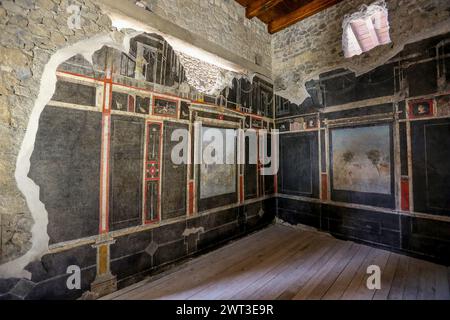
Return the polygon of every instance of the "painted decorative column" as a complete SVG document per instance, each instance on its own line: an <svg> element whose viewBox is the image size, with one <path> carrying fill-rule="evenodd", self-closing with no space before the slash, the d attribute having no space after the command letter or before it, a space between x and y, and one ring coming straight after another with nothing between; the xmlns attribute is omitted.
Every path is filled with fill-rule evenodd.
<svg viewBox="0 0 450 320"><path fill-rule="evenodd" d="M100 176L100 182L99 231L99 235L96 242L93 247L97 249L97 274L95 279L91 286L91 291L99 296L103 296L117 290L117 280L110 270L110 245L116 241L109 236L109 178L110 174L109 170L111 130L111 112L112 90L112 62L111 55L108 54L103 90L102 119L101 153Z"/></svg>

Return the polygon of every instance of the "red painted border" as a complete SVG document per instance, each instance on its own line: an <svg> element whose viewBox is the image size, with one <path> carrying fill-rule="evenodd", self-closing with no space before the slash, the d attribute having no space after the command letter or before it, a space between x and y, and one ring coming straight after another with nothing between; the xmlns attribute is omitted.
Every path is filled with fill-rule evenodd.
<svg viewBox="0 0 450 320"><path fill-rule="evenodd" d="M274 175L274 193L277 194L278 192L278 175L276 175L278 174Z"/></svg>
<svg viewBox="0 0 450 320"><path fill-rule="evenodd" d="M409 101L408 106L408 118L411 119L421 118L426 117L430 117L434 116L434 99L417 99L419 100L415 100ZM427 102L430 107L430 112L426 114L418 116L415 116L413 113L413 106L418 103L420 103Z"/></svg>
<svg viewBox="0 0 450 320"><path fill-rule="evenodd" d="M97 78L84 75L76 73L65 71L59 70L55 71L58 73L70 75L83 78L100 82L104 82L105 80L105 78Z"/></svg>
<svg viewBox="0 0 450 320"><path fill-rule="evenodd" d="M147 212L147 201L146 190L144 190L144 214L145 224L151 224L159 222L160 220L161 197L160 190L161 167L162 147L163 124L160 122L150 121L146 122L147 129L146 142L145 140L147 150L145 156L145 172L144 179L146 187L147 181L154 181L158 182L157 185L158 191L157 196L158 198L157 203L158 203L156 219L152 220L147 220L146 214ZM158 125L160 129L159 136L160 143L159 146L159 157L158 161L148 161L148 146L150 134L149 126L154 124ZM147 178L146 170L147 170L149 164L156 164L158 168L158 177L154 178Z"/></svg>
<svg viewBox="0 0 450 320"><path fill-rule="evenodd" d="M328 200L328 175L323 173L321 175L321 185L322 183L321 198L323 200Z"/></svg>
<svg viewBox="0 0 450 320"><path fill-rule="evenodd" d="M404 211L409 211L410 209L409 190L409 179L407 178L402 178L401 181L401 210Z"/></svg>

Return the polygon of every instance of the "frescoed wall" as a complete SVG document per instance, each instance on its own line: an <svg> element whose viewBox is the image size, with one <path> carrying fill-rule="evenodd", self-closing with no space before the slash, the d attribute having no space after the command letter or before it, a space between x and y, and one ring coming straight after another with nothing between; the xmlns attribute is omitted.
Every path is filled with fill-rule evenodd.
<svg viewBox="0 0 450 320"><path fill-rule="evenodd" d="M318 80L306 84L311 96L301 105L295 105L280 97L276 97L277 126L280 130L280 172L278 178L278 218L293 224L306 224L341 238L350 239L446 263L450 263L450 179L448 147L450 142L449 112L450 82L449 33L406 46L402 52L384 64L365 74L357 75L348 70L340 69L321 74ZM310 119L316 119L317 126L307 124Z"/></svg>
<svg viewBox="0 0 450 320"><path fill-rule="evenodd" d="M391 168L390 154L391 150L390 127L387 125L360 127L336 129L331 131L331 159L333 176L332 185L335 190L385 194L391 194Z"/></svg>
<svg viewBox="0 0 450 320"><path fill-rule="evenodd" d="M204 163L200 165L200 198L204 199L237 192L237 186L236 143L236 130L215 128L203 126L202 129L202 148L203 154L211 155L211 161L220 162L218 163ZM223 152L221 155L215 154L215 149L210 149L214 144L215 137L216 135L222 139L220 143L223 145ZM207 134L209 130L212 134Z"/></svg>
<svg viewBox="0 0 450 320"><path fill-rule="evenodd" d="M189 256L213 249L221 244L265 226L273 221L275 213L273 178L266 180L273 188L257 187L257 194L251 199L245 196L244 182L249 178L241 165L236 164L237 143L236 130L244 127L246 120L252 127L273 128L273 117L266 105L269 101L260 99L261 89L258 81L240 80L250 91L244 91L239 87L226 89L236 93L233 101L223 96L205 95L187 84L183 67L177 55L162 37L152 34L143 34L131 39L130 52L125 52L106 46L94 53L92 65L79 54L58 66L55 92L40 117L35 146L31 159L30 176L40 188L39 195L48 213L49 250L42 258L27 265L25 269L31 273L31 279L14 279L0 280L0 297L7 299L17 297L8 291L24 288L19 298L77 298L87 291L100 296L137 281ZM194 139L188 139L184 163L174 163L171 153L180 140L173 139L173 133L181 129L193 138L195 122L202 122L205 128L217 128L221 134L233 134L234 147L226 148L223 157L231 164L199 166L187 161L198 147ZM79 266L82 271L82 289L70 291L65 284L68 275L65 271L69 265ZM256 168L250 177L265 181ZM241 93L247 97L246 108L241 108Z"/></svg>
<svg viewBox="0 0 450 320"><path fill-rule="evenodd" d="M197 36L204 34L228 56L262 72L251 79L245 74L217 79L223 70L175 51L160 35L134 32L126 52L118 49L131 33L117 29L94 1L84 0L82 6L83 29L75 31L66 28L69 13L63 5L40 6L31 1L4 1L0 5L0 24L8 31L2 34L1 52L0 137L0 188L0 299L78 298L88 291L98 297L157 273L186 258L192 257L272 223L275 217L292 224L305 224L338 237L449 264L450 250L449 156L450 144L450 35L435 36L448 31L448 4L441 1L430 6L423 1L388 1L398 15L391 15L394 47L380 47L364 56L343 62L341 52L340 19L363 0L345 1L274 36L272 62L269 36L258 19L245 20L244 10L232 1L225 6L230 10L193 10L209 19L195 19L173 5L156 6L154 11L167 17L173 9L177 22ZM280 168L278 176L262 176L263 163L248 164L249 141L245 139L246 164L217 169L214 165L206 170L193 162L197 146L194 124L200 121L210 128L231 129L280 129ZM178 142L171 139L172 133L180 129L188 130L190 164L173 164L170 152ZM272 64L276 89L300 101L304 95L303 82L321 68L334 68L305 83L310 96L300 106L274 94L274 86L268 77ZM67 266L81 267L81 289L67 289ZM380 66L379 62L415 37L426 40L407 45L402 52ZM344 64L367 72L360 74L341 68ZM43 255L36 254L37 235ZM26 11L27 27L19 26ZM56 60L57 72L47 73ZM89 55L72 55L74 48ZM55 91L50 84L55 75L57 79ZM411 10L417 19L405 19ZM35 112L41 102L44 111ZM232 81L224 89L224 80Z"/></svg>

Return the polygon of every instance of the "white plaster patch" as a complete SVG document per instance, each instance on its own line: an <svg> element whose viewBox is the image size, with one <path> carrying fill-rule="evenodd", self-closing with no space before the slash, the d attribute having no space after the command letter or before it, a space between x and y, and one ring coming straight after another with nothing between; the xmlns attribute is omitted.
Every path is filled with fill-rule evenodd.
<svg viewBox="0 0 450 320"><path fill-rule="evenodd" d="M325 234L327 234L323 232L321 232L316 228L302 224L297 224L295 225L285 221L277 217L275 219L275 223L281 225L292 228L304 231L319 232Z"/></svg>
<svg viewBox="0 0 450 320"><path fill-rule="evenodd" d="M350 59L344 59L336 55L335 62L320 64L314 60L315 67L313 71L309 72L304 72L300 67L303 61L295 62L295 58L290 58L283 62L281 57L273 56L272 65L274 69L273 74L275 82L280 84L275 87L275 94L287 99L291 102L300 105L310 96L306 89L305 84L311 80L318 80L320 74L332 71L338 69L347 69L355 73L356 77L364 74L387 62L401 52L406 45L420 41L429 38L450 32L450 18L439 22L435 22L430 26L412 34L407 34L397 33L393 28L391 34L394 43L373 56L368 56L363 55L354 57ZM279 37L300 25L306 22L298 22L297 24L283 31L272 38L273 46ZM390 1L391 5L395 5L396 1ZM312 62L305 59L305 63ZM395 17L395 15L390 16Z"/></svg>
<svg viewBox="0 0 450 320"><path fill-rule="evenodd" d="M15 176L18 187L24 196L34 221L34 224L31 230L32 236L31 240L32 246L30 250L21 257L4 264L0 266L0 278L24 278L31 279L31 273L24 269L29 263L42 257L48 250L49 237L47 233L48 217L48 213L44 204L40 201L39 194L40 187L31 179L28 176L31 164L30 159L33 152L38 128L40 115L52 97L55 89L57 79L56 74L57 67L62 63L74 56L80 54L87 60L92 63L92 56L94 52L100 49L105 45L127 52L129 51L129 38L135 35L126 35L123 39L123 34L116 32L100 35L84 40L80 41L70 46L61 49L52 55L45 67L41 78L39 95L35 102L33 109L30 116L26 132L17 158Z"/></svg>
<svg viewBox="0 0 450 320"><path fill-rule="evenodd" d="M182 235L186 237L192 234L203 233L205 232L204 227L200 227L198 228L193 228L185 229Z"/></svg>

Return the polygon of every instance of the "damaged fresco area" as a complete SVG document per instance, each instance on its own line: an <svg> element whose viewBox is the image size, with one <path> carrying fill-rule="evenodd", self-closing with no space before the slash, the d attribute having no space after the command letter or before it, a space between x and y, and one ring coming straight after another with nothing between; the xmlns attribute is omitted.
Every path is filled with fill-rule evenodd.
<svg viewBox="0 0 450 320"><path fill-rule="evenodd" d="M157 88L163 92L193 97L199 92L217 94L232 81L232 77L236 75L217 67L211 69L216 73L203 75L191 71L204 64L203 71L211 67L201 61L183 54L174 52L163 38L157 35L152 35L152 39L142 43L148 50L136 47L139 32L132 30L123 30L105 38L96 38L97 43L92 46L92 40L80 41L76 47L63 49L61 53L50 56L51 48L41 49L37 47L33 49L36 53L36 61L32 61L26 54L22 54L18 49L2 48L2 78L5 90L10 87L17 95L13 96L4 95L0 96L2 105L6 103L14 105L19 102L23 105L14 112L12 107L2 107L2 116L8 125L1 128L6 132L2 142L7 143L6 139L16 139L19 147L21 133L15 134L7 132L8 126L13 130L17 131L20 120L16 118L25 106L23 102L28 99L31 103L33 95L38 96L37 84L26 86L32 79L32 72L39 76L39 69L47 68L47 77L54 77L49 70L50 64L70 55L75 55L61 70L68 72L79 71L80 66L73 67L79 63L83 71L94 77L104 74L104 61L99 57L94 57L95 67L91 65L88 51L93 52L105 44L111 44L118 48L126 48L121 57L119 52L117 59L120 76L132 76L138 80L142 79L153 83L152 88ZM12 190L2 194L0 210L0 262L7 262L27 252L32 246L31 240L32 236L31 229L34 224L34 220L29 213L25 202L15 189L15 178L8 179L4 178L2 190ZM14 172L15 162L6 163L16 159L10 154L5 154L6 159L0 165L1 173ZM73 97L72 102L77 103L83 98L82 91L74 93L73 88L69 87L67 92L72 92ZM45 89L40 89L46 96L50 95L52 84L46 80L41 80L41 87L45 83ZM97 19L103 28L110 28L111 20ZM17 77L22 84L13 85L18 81L12 78L8 71L16 69ZM117 100L115 108L124 108L129 103ZM170 62L166 65L157 64L158 58ZM56 94L61 94L64 83L57 83L59 89ZM183 62L191 72L187 76L184 71ZM2 11L2 14L14 16L15 12ZM41 95L36 103L44 103ZM195 81L188 81L188 76L195 77ZM138 97L136 103L136 109L140 110ZM74 32L67 30L67 37ZM9 210L23 212L13 214ZM180 61L177 57L182 55L184 59ZM58 44L63 47L66 40ZM12 29L13 25L9 24L7 28ZM189 84L197 85L199 90ZM6 9L15 10L6 5ZM28 8L29 13L35 9ZM55 95L54 100L61 99ZM26 116L20 114L24 121ZM78 39L84 36L79 34ZM31 43L30 48L36 45ZM36 117L38 112L33 111ZM102 44L101 39L106 39Z"/></svg>
<svg viewBox="0 0 450 320"><path fill-rule="evenodd" d="M343 52L342 43L342 24L345 16L362 9L362 5L371 5L374 0L350 0L341 2L274 35L272 41L274 89L277 95L281 96L296 104L300 105L311 96L306 87L309 81L318 79L319 75L336 69L348 69L359 75L363 74L384 63L402 51L405 45L445 33L450 31L450 2L435 0L406 1L396 0L386 2L388 12L396 12L389 15L390 35L393 43L377 47L361 55L346 59Z"/></svg>
<svg viewBox="0 0 450 320"><path fill-rule="evenodd" d="M2 126L4 144L14 136L19 147L21 133L15 134L11 133L18 130L20 125L25 126L26 121L24 100L31 102L34 95L38 96L33 109L30 105L31 117L22 147L22 152L17 159L12 154L5 154L6 159L0 164L0 168L12 173L16 164L5 161L17 160L16 178L7 179L2 179L4 190L11 189L11 193L2 193L1 206L0 227L0 261L5 263L27 252L26 257L2 266L2 276L21 271L27 262L47 251L45 228L46 230L45 206L40 202L38 192L29 190L37 188L28 177L27 160L33 149L33 137L38 127L38 119L43 107L51 97L55 83L55 72L58 65L70 56L75 56L60 68L61 71L86 73L94 77L104 76L104 62L101 55L94 56L94 67L90 62L92 53L105 45L124 49L123 53L119 50L116 58L119 72L118 76L132 76L136 78L153 81L152 89L157 87L160 91L190 97L196 97L198 91L189 85L184 70L183 63L179 61L178 56L160 36L152 34L146 43L141 41L142 47L136 47L139 32L131 30L125 30L81 41L58 51L50 57L50 47L43 50L35 47L36 56L43 60L33 62L29 57L12 48L2 49L2 81L6 81L7 73L14 68L22 84L11 87L17 80L8 78L9 85L2 86L6 89L10 87L17 95L1 95L1 102L10 104L21 103L21 108L5 107L8 112L5 116L6 126ZM217 94L230 82L228 72L216 68L217 74L212 81L206 76L202 81L202 75L195 74L195 79L200 79L199 91ZM83 90L73 94L73 88L67 88L72 95L71 102L89 106L90 102L83 102ZM54 100L64 100L64 83L58 83ZM41 80L39 97L37 83L31 84L33 69L37 77L40 71L43 75ZM16 179L23 194L27 195L27 206L15 190ZM107 30L110 26L110 21L99 19L101 26ZM158 58L167 61L167 65L157 64ZM186 64L189 68L189 58L184 55ZM34 210L39 210L38 217L33 215ZM135 104L139 111L139 96ZM122 101L120 109L129 103ZM14 215L8 210L20 211ZM195 66L200 65L202 61L196 61ZM23 66L28 66L26 70L22 72ZM28 181L21 186L20 181ZM27 207L32 207L30 214ZM11 18L16 13L11 12ZM158 44L152 47L152 42ZM90 99L88 92L86 99ZM23 116L17 112L24 112ZM66 40L59 45L64 45ZM29 92L25 92L26 87ZM62 98L57 96L62 94ZM10 134L7 130L12 130Z"/></svg>
<svg viewBox="0 0 450 320"><path fill-rule="evenodd" d="M450 32L408 44L401 52L385 63L362 75L340 68L320 74L318 81L307 82L306 86L311 96L299 107L281 99L276 99L277 127L284 132L280 136L281 159L278 192L278 215L281 220L294 224L304 224L346 239L384 246L390 250L416 254L425 259L431 259L447 265L450 257L449 200L449 136Z"/></svg>
<svg viewBox="0 0 450 320"><path fill-rule="evenodd" d="M160 267L265 225L273 219L273 210L267 210L268 214L256 215L233 194L232 200L218 204L208 198L202 210L208 210L226 206L210 216L187 220L187 214L193 215L193 190L186 187L187 166L172 167L168 151L171 147L170 137L173 130L188 128L193 104L211 111L207 116L219 124L228 117L214 113L225 108L213 104L219 102L230 107L231 116L245 118L238 110L243 103L251 113L271 116L273 109L267 107L267 97L272 94L272 88L258 79L252 84L243 76L216 68L211 79L191 73L199 82L200 89L189 84L189 58L184 54L184 63L162 36L128 30L105 32L56 50L43 65L42 75L17 162L16 175L19 188L25 196L31 214L29 220L19 221L17 229L22 233L9 233L2 227L2 234L20 242L22 234L30 239L27 252L21 257L16 250L0 268L0 298L29 299L42 297L52 291L53 297L79 297L84 291L92 291L95 297L115 290L119 286L125 285L133 273L154 272ZM79 265L82 269L82 290L68 293L64 286L67 265ZM263 202L266 191L261 189L259 198L250 205L252 211L260 212L263 206L273 206L272 202ZM140 237L146 253L131 252L126 243ZM99 214L99 204L106 193L110 215ZM165 230L176 231L177 236L172 240L162 235ZM237 193L238 168L234 167L233 190ZM126 261L131 254L141 261L137 265ZM260 125L268 128L271 118L260 119ZM102 177L102 164L109 162L109 171ZM101 150L109 143L108 158L103 158ZM100 181L109 181L109 190L102 189ZM160 223L170 221L166 229ZM102 267L97 267L97 261L102 261ZM107 224L108 230L99 232ZM195 66L203 62L196 61Z"/></svg>
<svg viewBox="0 0 450 320"><path fill-rule="evenodd" d="M331 132L333 173L333 185L336 190L343 190L372 193L391 194L390 143L390 131L389 126L372 126L365 127L342 129L336 129Z"/></svg>

